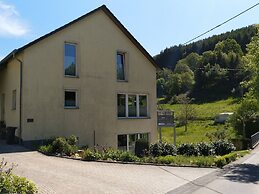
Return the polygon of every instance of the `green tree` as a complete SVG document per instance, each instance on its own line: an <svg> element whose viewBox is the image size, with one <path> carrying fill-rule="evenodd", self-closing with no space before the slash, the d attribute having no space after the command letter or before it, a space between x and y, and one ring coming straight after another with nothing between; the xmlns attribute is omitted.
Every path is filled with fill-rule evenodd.
<svg viewBox="0 0 259 194"><path fill-rule="evenodd" d="M253 37L251 42L247 45L247 53L243 58L244 68L245 66L246 71L249 75L250 80L245 80L243 83L244 86L249 89L251 94L255 96L258 101L259 99L259 31L257 35L258 36Z"/></svg>

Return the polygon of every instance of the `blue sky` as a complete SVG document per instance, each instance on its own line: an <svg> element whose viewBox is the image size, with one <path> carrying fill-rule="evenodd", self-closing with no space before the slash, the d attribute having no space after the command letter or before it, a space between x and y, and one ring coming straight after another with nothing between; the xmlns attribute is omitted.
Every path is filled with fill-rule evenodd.
<svg viewBox="0 0 259 194"><path fill-rule="evenodd" d="M160 1L154 0L67 0L29 0L23 1L19 0L0 0L0 59L5 56L14 49L18 48L31 41L53 30L102 5L105 4L133 35L146 49L151 55L155 55L167 47L184 43L205 31L259 2L259 0L164 0ZM208 34L202 38L228 31L253 24L259 23L259 6L241 16Z"/></svg>

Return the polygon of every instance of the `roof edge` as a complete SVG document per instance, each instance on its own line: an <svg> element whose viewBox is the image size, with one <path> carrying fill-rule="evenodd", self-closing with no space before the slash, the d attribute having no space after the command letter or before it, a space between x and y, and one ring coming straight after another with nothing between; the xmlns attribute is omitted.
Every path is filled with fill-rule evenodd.
<svg viewBox="0 0 259 194"><path fill-rule="evenodd" d="M70 22L46 34L19 48L14 50L10 53L3 59L0 62L0 68L6 64L12 58L13 54L17 54L21 52L25 49L39 42L58 32L75 23L87 17L100 10L102 10L119 28L142 53L156 68L157 69L161 69L156 63L152 56L147 52L144 48L134 37L123 25L114 15L106 6L107 5L103 5L101 6Z"/></svg>

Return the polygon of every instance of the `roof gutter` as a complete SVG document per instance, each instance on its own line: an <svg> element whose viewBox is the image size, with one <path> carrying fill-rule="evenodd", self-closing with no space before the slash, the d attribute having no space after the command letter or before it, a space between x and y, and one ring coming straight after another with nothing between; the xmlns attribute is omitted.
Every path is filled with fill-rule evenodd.
<svg viewBox="0 0 259 194"><path fill-rule="evenodd" d="M23 81L22 83L23 79L22 80L23 76L22 78L23 73L22 75L23 69L23 61L22 61L15 56L16 52L13 52L13 59L14 59L20 63L20 81L19 88L20 86L19 90L20 88L19 98L20 96L19 101L19 130L20 128L19 133L19 144L22 144L22 95Z"/></svg>

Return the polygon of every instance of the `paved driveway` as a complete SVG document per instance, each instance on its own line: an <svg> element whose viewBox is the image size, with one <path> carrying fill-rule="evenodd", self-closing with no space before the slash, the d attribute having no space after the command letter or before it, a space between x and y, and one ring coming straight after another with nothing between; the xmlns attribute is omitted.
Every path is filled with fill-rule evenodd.
<svg viewBox="0 0 259 194"><path fill-rule="evenodd" d="M117 164L94 162L85 162L45 156L35 151L27 151L18 146L11 146L7 147L0 144L0 158L4 157L7 161L17 163L18 165L14 173L28 178L36 183L39 189L40 193L71 193L75 194L80 193L121 193L165 193L190 182L200 177L202 177L212 172L216 171L216 169L202 168L163 167L146 165L133 165ZM7 150L12 150L14 153L2 153Z"/></svg>

